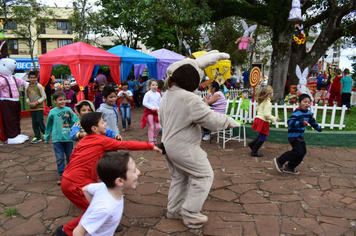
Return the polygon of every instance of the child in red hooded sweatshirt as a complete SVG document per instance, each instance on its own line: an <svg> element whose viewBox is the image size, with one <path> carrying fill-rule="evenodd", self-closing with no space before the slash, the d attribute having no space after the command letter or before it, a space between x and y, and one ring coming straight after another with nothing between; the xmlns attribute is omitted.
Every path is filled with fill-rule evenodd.
<svg viewBox="0 0 356 236"><path fill-rule="evenodd" d="M106 132L106 123L103 121L101 112L94 112L86 114L82 117L81 124L87 134L76 146L71 156L71 160L67 166L62 176L61 187L63 193L75 206L84 211L88 208L89 204L82 191L83 187L89 184L98 182L98 177L96 171L96 163L102 158L106 151L127 150L155 150L162 154L162 151L157 147L147 142L127 141L120 141L104 136ZM81 214L80 216L63 226L59 226L54 233L58 236L72 235L74 229L78 224L82 216Z"/></svg>

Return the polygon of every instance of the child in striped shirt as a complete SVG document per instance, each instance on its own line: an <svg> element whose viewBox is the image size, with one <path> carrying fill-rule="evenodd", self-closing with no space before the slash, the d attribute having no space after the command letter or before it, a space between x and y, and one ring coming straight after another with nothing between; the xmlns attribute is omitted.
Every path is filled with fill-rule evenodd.
<svg viewBox="0 0 356 236"><path fill-rule="evenodd" d="M322 131L321 127L317 123L311 112L308 108L310 107L311 103L311 99L309 95L305 94L301 94L299 97L299 107L293 112L291 116L288 120L288 139L292 147L292 151L287 151L278 158L274 158L274 162L278 171L291 174L300 174L295 168L302 162L304 157L306 153L306 146L304 138L304 132L308 124L308 123L316 130L320 132ZM288 160L288 164L283 168L283 166Z"/></svg>

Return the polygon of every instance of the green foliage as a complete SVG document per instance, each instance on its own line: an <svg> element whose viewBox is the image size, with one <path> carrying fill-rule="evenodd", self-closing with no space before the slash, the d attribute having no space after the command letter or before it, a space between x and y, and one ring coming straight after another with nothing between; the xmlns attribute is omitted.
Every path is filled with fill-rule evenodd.
<svg viewBox="0 0 356 236"><path fill-rule="evenodd" d="M90 0L76 0L74 1L73 2L73 13L69 18L73 31L77 33L77 36L74 41L79 41L84 42L90 44L93 40L89 38L89 34L94 33L95 29L100 22L99 21L99 14L93 10L93 5L88 1Z"/></svg>
<svg viewBox="0 0 356 236"><path fill-rule="evenodd" d="M18 212L18 208L16 207L9 207L7 208L6 209L5 213L6 217L8 217L15 216Z"/></svg>
<svg viewBox="0 0 356 236"><path fill-rule="evenodd" d="M55 27L56 23L52 20L55 16L54 11L51 9L43 5L35 0L24 0L22 1L16 1L16 3L6 8L6 12L8 19L12 19L17 25L17 29L11 30L10 34L11 33L15 34L16 37L22 39L29 48L29 50L33 64L34 65L33 55L34 45L37 40L42 32L44 24L47 27Z"/></svg>
<svg viewBox="0 0 356 236"><path fill-rule="evenodd" d="M59 66L54 66L52 70L52 75L56 76L54 77L56 78L60 78L62 74L63 75L71 75L71 72L68 65L57 65Z"/></svg>
<svg viewBox="0 0 356 236"><path fill-rule="evenodd" d="M248 62L248 55L246 51L238 50L238 45L234 43L237 39L243 35L243 31L240 20L234 17L229 17L222 20L216 22L209 27L212 29L212 35L210 37L213 48L223 52L226 52L230 54L230 59L233 65L243 65L247 66Z"/></svg>
<svg viewBox="0 0 356 236"><path fill-rule="evenodd" d="M99 14L100 18L100 22L94 31L103 35L110 36L114 35L117 37L116 44L121 44L133 48L137 48L139 41L143 42L147 48L155 49L166 48L180 53L183 51L182 44L184 38L194 51L199 34L198 27L200 23L208 20L210 16L210 11L205 0L184 0L180 1L170 0L100 0L96 3L102 7Z"/></svg>

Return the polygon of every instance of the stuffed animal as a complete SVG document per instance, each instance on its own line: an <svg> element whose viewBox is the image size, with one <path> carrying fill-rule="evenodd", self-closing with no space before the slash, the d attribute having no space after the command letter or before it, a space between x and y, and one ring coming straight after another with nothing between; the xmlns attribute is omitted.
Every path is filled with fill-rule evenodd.
<svg viewBox="0 0 356 236"><path fill-rule="evenodd" d="M242 19L242 24L244 31L243 37L238 38L235 42L236 44L239 43L239 45L238 49L241 50L245 50L245 52L248 48L249 42L249 40L252 44L254 41L252 37L254 32L257 27L257 25L253 25L250 27L248 27L247 23L243 20Z"/></svg>
<svg viewBox="0 0 356 236"><path fill-rule="evenodd" d="M292 3L292 9L290 11L288 21L302 21L301 12L301 5L300 0L293 0Z"/></svg>
<svg viewBox="0 0 356 236"><path fill-rule="evenodd" d="M195 59L188 58L174 63L167 68L166 88L168 88L159 105L159 121L163 128L162 135L162 143L164 144L169 171L172 179L168 195L167 218L172 219L182 219L184 224L190 228L201 228L208 219L208 217L201 213L202 206L209 193L213 180L214 174L205 151L200 147L202 138L201 131L201 126L213 131L222 130L229 127L233 128L241 125L228 116L214 112L194 93L198 88L202 78L204 78L204 69L215 64L220 60L224 60L229 58L228 54L213 50Z"/></svg>
<svg viewBox="0 0 356 236"><path fill-rule="evenodd" d="M3 140L9 144L19 144L24 142L29 139L29 137L21 134L20 124L21 104L19 100L19 95L20 97L18 86L26 86L28 85L24 80L16 78L12 75L16 66L16 61L12 59L8 58L2 58L0 61L0 107L2 115L1 119L3 123L3 130L7 137L7 141Z"/></svg>
<svg viewBox="0 0 356 236"><path fill-rule="evenodd" d="M309 72L308 68L305 68L302 74L299 65L297 65L296 68L296 74L299 79L299 84L297 86L297 91L302 94L308 94L311 98L313 102L313 97L308 88L306 87L307 83L307 79Z"/></svg>

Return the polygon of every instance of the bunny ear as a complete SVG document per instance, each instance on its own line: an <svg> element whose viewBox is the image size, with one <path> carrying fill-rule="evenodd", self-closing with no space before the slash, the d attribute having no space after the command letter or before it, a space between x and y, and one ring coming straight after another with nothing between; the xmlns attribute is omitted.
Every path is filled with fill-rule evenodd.
<svg viewBox="0 0 356 236"><path fill-rule="evenodd" d="M307 79L309 72L308 68L308 67L304 69L306 70L304 70L302 75L303 77L303 78Z"/></svg>
<svg viewBox="0 0 356 236"><path fill-rule="evenodd" d="M226 53L219 52L218 50L212 50L200 56L195 60L197 63L199 68L203 70L209 66L215 65L219 60L225 60L230 58L230 55Z"/></svg>
<svg viewBox="0 0 356 236"><path fill-rule="evenodd" d="M299 65L297 65L296 68L296 74L299 79L302 79L302 76L301 71Z"/></svg>
<svg viewBox="0 0 356 236"><path fill-rule="evenodd" d="M251 25L253 26L249 27L249 31L252 32L257 28L257 25Z"/></svg>
<svg viewBox="0 0 356 236"><path fill-rule="evenodd" d="M244 30L248 30L248 26L246 22L243 20L242 21L242 25Z"/></svg>

